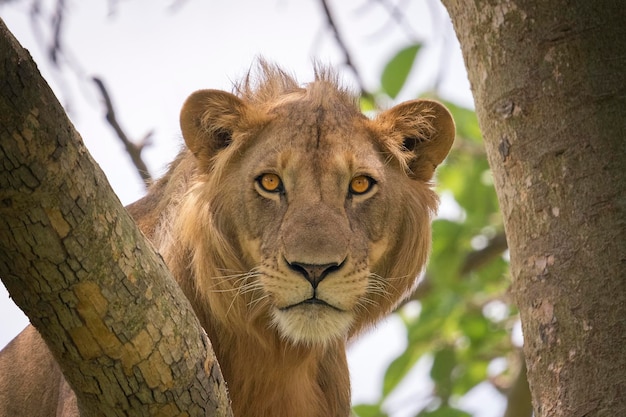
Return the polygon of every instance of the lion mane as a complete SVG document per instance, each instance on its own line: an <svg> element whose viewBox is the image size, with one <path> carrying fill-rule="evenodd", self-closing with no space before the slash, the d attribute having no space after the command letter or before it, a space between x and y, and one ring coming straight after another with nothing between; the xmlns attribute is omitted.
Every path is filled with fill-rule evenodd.
<svg viewBox="0 0 626 417"><path fill-rule="evenodd" d="M235 417L345 417L350 415L350 386L345 350L348 340L390 313L412 291L427 260L431 238L430 224L439 202L430 185L436 166L444 160L454 140L454 122L442 104L428 100L414 100L397 105L371 119L361 114L355 97L340 86L333 71L317 67L314 81L303 86L279 67L260 61L257 71L247 77L230 92L206 89L192 93L181 110L181 128L186 145L162 178L153 184L145 197L127 208L137 223L161 254L188 298L211 340L227 384Z"/></svg>

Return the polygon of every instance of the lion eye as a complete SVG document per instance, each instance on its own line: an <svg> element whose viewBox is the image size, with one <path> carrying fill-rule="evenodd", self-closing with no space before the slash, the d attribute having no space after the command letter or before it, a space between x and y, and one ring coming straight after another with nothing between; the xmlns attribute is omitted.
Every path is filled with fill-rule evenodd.
<svg viewBox="0 0 626 417"><path fill-rule="evenodd" d="M360 175L355 177L351 180L349 190L351 194L358 195L364 194L371 190L371 189L375 183L373 179L369 177L364 175Z"/></svg>
<svg viewBox="0 0 626 417"><path fill-rule="evenodd" d="M281 192L283 188L281 179L278 175L271 173L263 174L257 178L257 182L262 189L267 192Z"/></svg>

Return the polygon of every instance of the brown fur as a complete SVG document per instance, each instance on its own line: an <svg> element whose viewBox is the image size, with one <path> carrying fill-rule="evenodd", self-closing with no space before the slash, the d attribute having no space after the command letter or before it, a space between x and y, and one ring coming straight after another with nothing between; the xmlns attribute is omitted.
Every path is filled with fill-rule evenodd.
<svg viewBox="0 0 626 417"><path fill-rule="evenodd" d="M162 255L189 299L212 342L229 388L235 417L344 417L350 414L350 392L345 346L348 339L390 312L413 288L426 261L430 243L430 222L438 201L428 184L437 165L445 158L454 137L454 125L448 112L437 102L418 100L401 104L370 120L360 113L353 97L339 86L332 72L318 69L315 82L302 87L282 70L261 62L259 79L249 76L232 94L214 90L197 91L186 102L181 113L181 125L187 148L173 162L167 174L152 186L147 196L127 208ZM26 373L53 386L66 386L33 329L28 329L0 355L1 367L23 354L14 344L32 346L37 352L37 376L28 361L9 368L13 375ZM376 180L371 190L361 195L349 192L351 178L364 175ZM268 192L259 185L258 178L267 172L279 175L283 188L279 193ZM63 388L54 389L46 402L50 415L55 415L51 407ZM0 407L3 416L35 415L13 410ZM20 371L19 366L30 368L28 372Z"/></svg>

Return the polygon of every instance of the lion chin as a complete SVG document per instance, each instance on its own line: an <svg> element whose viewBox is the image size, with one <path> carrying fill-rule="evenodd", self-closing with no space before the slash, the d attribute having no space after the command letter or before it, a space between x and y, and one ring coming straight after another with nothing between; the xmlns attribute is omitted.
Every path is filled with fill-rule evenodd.
<svg viewBox="0 0 626 417"><path fill-rule="evenodd" d="M355 318L351 312L343 311L323 301L316 299L309 299L294 305L283 308L275 308L272 315L273 323L283 337L293 343L309 345L326 345L339 338L346 338Z"/></svg>

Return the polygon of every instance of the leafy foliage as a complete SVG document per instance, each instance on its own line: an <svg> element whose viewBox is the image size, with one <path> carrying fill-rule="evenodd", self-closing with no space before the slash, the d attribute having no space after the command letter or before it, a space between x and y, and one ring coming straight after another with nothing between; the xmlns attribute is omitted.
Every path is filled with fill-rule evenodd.
<svg viewBox="0 0 626 417"><path fill-rule="evenodd" d="M445 196L445 204L453 208L452 213L433 222L433 246L430 262L416 298L410 302L419 306L419 315L410 315L403 308L397 312L405 323L407 334L407 348L389 366L385 375L380 400L375 404L354 406L354 412L361 417L373 417L386 416L386 401L421 358L432 358L429 376L435 386L418 417L463 417L472 415L457 408L459 399L480 383L489 379L488 366L496 359L509 357L514 349L509 332L517 318L515 310L506 304L508 262L503 255L505 244L502 222L475 112L445 101L457 124L457 140L445 164L438 169L437 185L439 192ZM392 99L400 92L413 67L420 45L412 45L402 50L392 58L385 68L381 82L383 92ZM501 246L489 251L484 248L496 244ZM479 259L483 248L484 258Z"/></svg>
<svg viewBox="0 0 626 417"><path fill-rule="evenodd" d="M393 98L395 98L401 90L409 75L413 66L418 53L422 45L418 43L409 46L401 50L388 62L383 71L381 81L381 85L386 94Z"/></svg>

